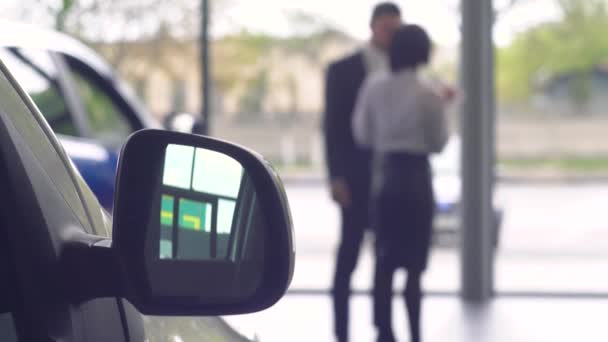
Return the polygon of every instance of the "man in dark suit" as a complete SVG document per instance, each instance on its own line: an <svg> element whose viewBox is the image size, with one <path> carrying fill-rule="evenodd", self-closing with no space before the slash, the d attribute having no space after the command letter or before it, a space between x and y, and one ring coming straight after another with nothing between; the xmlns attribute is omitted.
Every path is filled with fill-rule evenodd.
<svg viewBox="0 0 608 342"><path fill-rule="evenodd" d="M400 8L393 3L384 2L375 6L371 20L372 37L366 45L354 54L330 64L326 74L324 130L325 135L326 153L331 191L333 198L341 208L342 220L341 239L337 254L332 293L333 297L336 339L340 342L348 341L348 324L350 284L351 276L356 266L365 230L369 223L369 197L371 178L371 153L357 146L353 139L351 125L353 112L359 90L366 77L375 72L388 70L388 58L385 53L389 47L393 33L402 25Z"/></svg>

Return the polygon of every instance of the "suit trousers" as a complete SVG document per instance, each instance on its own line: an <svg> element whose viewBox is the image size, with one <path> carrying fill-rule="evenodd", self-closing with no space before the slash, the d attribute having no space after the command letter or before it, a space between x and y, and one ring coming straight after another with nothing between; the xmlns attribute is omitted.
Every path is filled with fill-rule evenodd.
<svg viewBox="0 0 608 342"><path fill-rule="evenodd" d="M360 198L353 198L350 208L342 208L341 240L338 248L332 289L335 326L335 335L339 341L348 341L349 303L351 278L358 261L362 242L364 238L366 228L369 226L369 205L367 196L360 196Z"/></svg>

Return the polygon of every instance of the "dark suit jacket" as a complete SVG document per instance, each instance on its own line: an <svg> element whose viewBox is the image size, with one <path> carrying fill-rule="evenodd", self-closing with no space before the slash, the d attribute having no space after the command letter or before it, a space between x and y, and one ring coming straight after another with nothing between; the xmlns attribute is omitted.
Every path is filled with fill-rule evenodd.
<svg viewBox="0 0 608 342"><path fill-rule="evenodd" d="M324 131L327 161L329 174L332 179L339 177L345 178L354 196L367 200L371 178L371 154L369 150L358 147L354 141L352 130L352 117L359 90L366 76L363 52L359 52L332 63L328 68L326 74L325 100Z"/></svg>

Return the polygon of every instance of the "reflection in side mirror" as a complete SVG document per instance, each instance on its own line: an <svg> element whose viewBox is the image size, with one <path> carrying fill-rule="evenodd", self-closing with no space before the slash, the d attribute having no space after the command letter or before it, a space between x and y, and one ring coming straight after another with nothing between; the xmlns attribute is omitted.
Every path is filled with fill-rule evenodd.
<svg viewBox="0 0 608 342"><path fill-rule="evenodd" d="M177 291L186 293L203 289L206 297L214 300L246 297L251 295L259 285L263 271L264 240L266 225L258 206L255 188L247 173L238 161L219 152L185 145L169 144L166 148L163 166L162 184L158 184L160 194L156 196L160 201L159 221L152 220L148 230L149 240L158 241L158 246L152 246L148 253L168 262L147 262L148 273L152 281L152 292L161 295L169 295ZM188 282L176 283L166 276L173 274L176 263L170 260L213 261L217 263L213 281L205 273L198 277L192 273Z"/></svg>
<svg viewBox="0 0 608 342"><path fill-rule="evenodd" d="M235 250L243 248L236 243L241 241L245 232L251 230L256 215L260 215L255 202L255 188L240 163L232 158L214 151L182 145L167 145L165 157L161 193L160 231L159 258L164 259L198 260L227 259L237 262ZM244 216L252 219L249 221L242 220Z"/></svg>
<svg viewBox="0 0 608 342"><path fill-rule="evenodd" d="M224 314L256 311L272 305L287 289L293 270L294 252L289 212L283 189L276 175L263 160L243 148L213 139L173 132L149 130L137 133L131 137L123 150L119 172L117 196L115 206L113 245L125 267L132 290L127 297L145 314Z"/></svg>

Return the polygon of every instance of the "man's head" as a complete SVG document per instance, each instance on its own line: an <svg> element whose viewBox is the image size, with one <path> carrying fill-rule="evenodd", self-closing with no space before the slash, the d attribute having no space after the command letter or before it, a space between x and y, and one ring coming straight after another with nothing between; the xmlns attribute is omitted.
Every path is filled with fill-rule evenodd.
<svg viewBox="0 0 608 342"><path fill-rule="evenodd" d="M402 25L401 12L398 6L391 2L383 2L376 5L373 10L371 21L372 36L371 41L376 47L385 51L389 49L393 34Z"/></svg>

